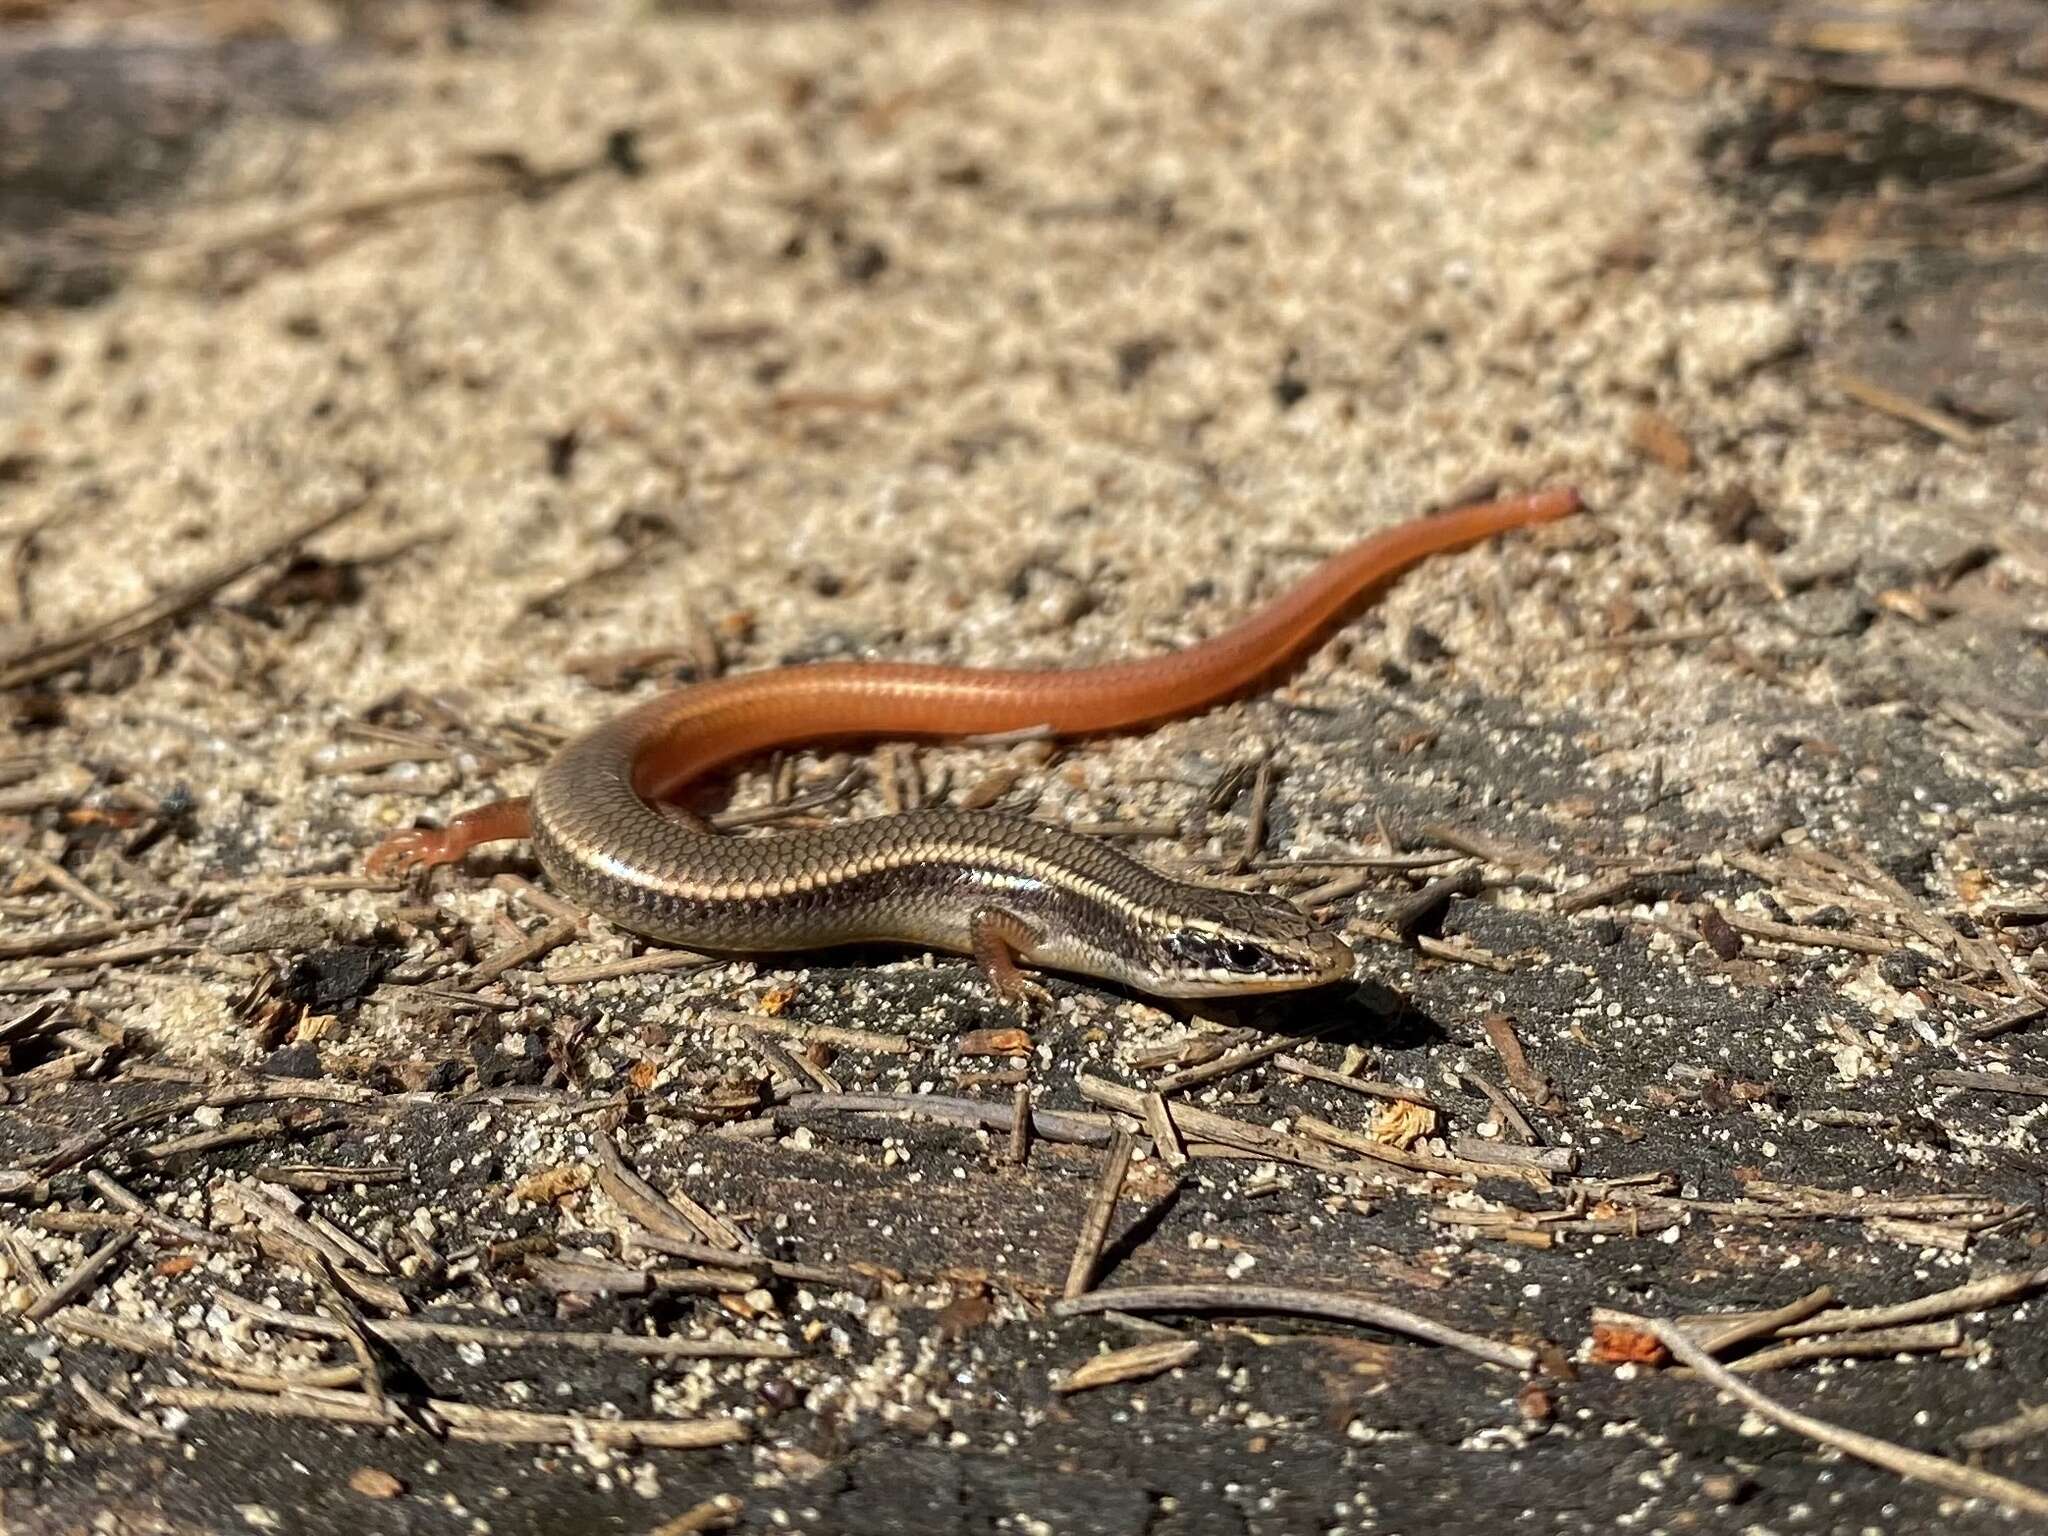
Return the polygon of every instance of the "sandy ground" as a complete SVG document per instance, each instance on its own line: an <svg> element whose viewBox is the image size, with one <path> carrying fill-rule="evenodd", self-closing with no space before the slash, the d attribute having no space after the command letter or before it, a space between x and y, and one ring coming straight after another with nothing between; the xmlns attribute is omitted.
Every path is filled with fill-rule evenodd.
<svg viewBox="0 0 2048 1536"><path fill-rule="evenodd" d="M342 989L281 1035L238 1004L299 955L350 945L462 993L473 962L537 919L492 873L517 854L433 882L431 894L251 882L349 873L378 836L523 789L548 741L710 664L730 671L841 655L1062 665L1149 652L1213 631L1314 555L1489 488L1580 487L1591 510L1412 575L1274 695L1048 762L1032 747L918 753L921 791L954 797L1006 766L1021 808L1075 823L1182 822L1231 765L1271 751L1282 767L1263 855L1310 863L1384 852L1379 828L1448 823L1525 852L1548 888L1498 890L1449 933L1551 973L1557 991L1375 940L1392 881L1337 915L1370 952L1365 970L1442 1026L1377 1069L1418 1085L1496 1069L1476 1021L1506 1007L1574 1109L1548 1136L1607 1173L1681 1167L1686 1192L1714 1194L1746 1170L1840 1190L1909 1172L2026 1202L2032 1120L1975 1104L1936 1148L1812 1161L1820 1122L1726 1098L1632 1151L1699 1069L1804 1083L1838 1109L1902 1118L1901 1062L1980 1068L1965 1033L2026 996L1972 948L1999 907L2040 900L2048 664L2030 616L2048 576L2048 492L2018 426L1946 442L1845 397L1825 373L1856 284L1787 263L1701 150L1758 89L1606 26L1557 26L1515 9L1176 4L1149 10L885 6L870 14L651 15L643 5L556 7L523 18L396 13L380 48L319 58L316 112L235 113L204 141L123 281L90 307L0 311L0 533L27 534L8 628L15 653L189 580L341 507L297 589L229 587L225 602L21 691L4 836L21 856L8 925L40 933L96 918L36 872L47 855L129 914L203 902L198 956L114 970L79 994L129 1050L185 1072L313 1067L382 1092L467 1091L573 1037L572 1086L669 1102L762 1069L704 1010L794 1003L794 1017L903 1036L910 1054L835 1066L848 1088L962 1094L960 1073L1006 1066L954 1055L954 1039L1007 1022L950 961L736 965L565 989L548 972L634 951L602 923L491 984L494 1014ZM663 1412L743 1405L751 1443L705 1486L740 1491L750 1527L857 1528L847 1511L945 1464L946 1428L919 1419L917 1391L944 1395L944 1332L877 1354L887 1308L937 1314L972 1267L1027 1347L1071 1365L1033 1286L1058 1286L1093 1161L1057 1164L993 1252L964 1216L948 1241L887 1241L885 1172L982 1181L1004 1205L990 1150L862 1148L812 1167L810 1129L748 1145L781 1165L719 1162L677 1117L638 1135L714 1207L794 1242L800 1258L873 1263L913 1287L890 1302L848 1300L829 1363L793 1374L792 1419L767 1422L759 1373L648 1400ZM1613 1259L1570 1281L1449 1256L1412 1202L1393 1225L1329 1234L1341 1181L1286 1174L1304 1236L1230 1234L1270 1172L1252 1164L1201 1164L1200 1195L1153 1240L1220 1279L1200 1240L1354 1283L1356 1242L1383 1270L1435 1274L1469 1325L1563 1344L1584 1335L1585 1306L1785 1301L1813 1231L1745 1236L1733 1292L1708 1283L1720 1237L1689 1226L1689 1264L1654 1263L1637 1293ZM1197 1413L1152 1482L1152 1524L1097 1510L1100 1529L1377 1530L1406 1528L1370 1439L1238 1384L1287 1452L1245 1451L1262 1431ZM1961 994L1904 985L1875 952L1687 967L1692 901L1756 918L1832 921L1720 859L1790 827L1792 847L1835 849L1901 874L1959 944L1901 932ZM1848 1529L1934 1498L1852 1465L1827 1469L1843 1505L1796 1494L1822 1463L1786 1439L1773 1474L1733 1438L1741 1415L1691 1388L1685 1411L1721 1424L1636 1466L1740 1462L1761 1529ZM589 1501L589 1529L652 1529L696 1478L589 1454L526 1469L491 1517L491 1472L461 1463L446 1484L497 1530L535 1529L550 1499ZM1141 1000L1062 986L1060 1011L1016 1066L1064 1105L1078 1071L1144 1081L1143 1052L1186 1040L1187 1020ZM593 1122L558 1106L487 1131L489 1221L562 1223L566 1250L612 1209L503 1192L588 1156ZM2020 1261L2040 1232L2030 1212L1966 1258L1848 1241L1858 1300L1894 1300ZM376 1231L478 1245L459 1166L437 1185L400 1125L372 1142L414 1171ZM1713 861L1704 885L1587 914L1555 896L1625 861ZM21 1508L111 1509L100 1472L38 1462L39 1430L9 1451ZM193 808L132 859L79 809L123 784ZM1175 867L1212 868L1244 835L1242 800L1133 851ZM238 1487L232 1428L170 1526L208 1529L208 1510L305 1496ZM1748 1519L1701 1490L1704 1473L1646 1486L1645 1529ZM949 1486L959 1521L930 1529L1098 1529ZM1225 1439L1245 1459L1213 1523L1171 1520ZM717 1320L750 1336L802 1336L805 1307L739 1304ZM1314 1509L1260 1504L1277 1456L1308 1456ZM873 1175L868 1251L819 1190ZM61 1274L93 1240L24 1225L16 1242ZM119 1305L197 1303L138 1262ZM1529 1444L1541 1421L1502 1408L1515 1382L1459 1378ZM1578 1435L1679 1411L1597 1404ZM1367 1113L1341 1092L1245 1115ZM222 1217L204 1181L164 1198L202 1224ZM57 1140L78 1103L25 1117L17 1134ZM1847 1411L1910 1437L1873 1384ZM1985 1421L2025 1400L2026 1373L1986 1394ZM416 1307L463 1289L405 1270ZM866 1434L913 1459L859 1466ZM249 1282L239 1254L207 1260L214 1279ZM1429 1471L1467 1494L1500 1474ZM1450 1117L1463 1133L1491 1112L1474 1097Z"/></svg>
<svg viewBox="0 0 2048 1536"><path fill-rule="evenodd" d="M8 369L8 413L47 468L17 501L17 526L53 513L30 582L38 615L85 616L123 608L352 496L374 474L370 505L320 550L374 561L362 600L261 647L261 686L222 691L237 639L205 637L167 658L148 695L77 700L68 719L158 777L205 784L198 868L336 869L352 846L525 779L398 771L381 798L323 772L340 723L409 688L433 693L483 730L508 719L574 729L612 709L563 660L713 637L727 667L843 653L1045 664L1154 649L1213 628L1323 550L1484 485L1580 484L1598 511L1569 531L1418 574L1343 662L1313 665L1308 687L1355 698L1415 624L1446 640L1494 693L1578 713L1607 775L1662 762L1718 811L1742 813L1751 740L1705 687L1672 686L1668 653L1622 658L1580 645L1526 668L1531 641L1710 623L1699 590L1753 579L1753 558L1689 512L1736 485L1756 492L1814 565L1845 554L1939 565L2009 506L2010 481L1963 463L1934 472L1922 441L1859 448L1855 483L1838 476L1844 428L1776 429L1811 410L1811 381L1779 363L1817 324L1703 191L1694 149L1717 105L1654 58L1574 42L1515 19L1474 18L1465 35L1283 6L1153 18L1060 13L655 25L632 13L570 20L414 61L402 91L284 137L270 121L224 136L154 275L84 319L30 319L9 344L56 359L46 379ZM240 238L271 223L282 178L304 210L459 174L478 155L515 153L535 169L586 163L631 132L644 175L594 174L536 202L487 194L324 239L308 271L276 270ZM1204 744L1235 748L1230 722L1196 724L1086 758L1083 797L1054 780L1048 810L1083 818ZM1647 409L1685 436L1702 467L1683 478L1647 464L1632 439ZM191 288L188 249L227 246L247 285L228 305ZM152 1022L192 1050L218 1051L216 1007ZM1315 764L1373 791L1336 750Z"/></svg>

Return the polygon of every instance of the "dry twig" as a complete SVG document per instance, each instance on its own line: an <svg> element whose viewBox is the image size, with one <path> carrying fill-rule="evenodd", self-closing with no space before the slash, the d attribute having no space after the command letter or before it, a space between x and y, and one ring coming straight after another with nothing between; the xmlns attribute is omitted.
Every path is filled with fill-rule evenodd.
<svg viewBox="0 0 2048 1536"><path fill-rule="evenodd" d="M1435 1343L1514 1370L1532 1370L1539 1359L1535 1350L1482 1337L1367 1297L1286 1287L1199 1284L1110 1289L1062 1300L1051 1309L1056 1316L1072 1316L1105 1311L1279 1313L1350 1322Z"/></svg>
<svg viewBox="0 0 2048 1536"><path fill-rule="evenodd" d="M227 585L267 563L291 553L298 545L361 511L370 503L373 486L367 485L334 508L308 520L249 555L239 557L134 608L18 654L0 666L0 690L15 688L57 675L104 648L132 643L204 604Z"/></svg>
<svg viewBox="0 0 2048 1536"><path fill-rule="evenodd" d="M1092 1357L1055 1384L1054 1390L1064 1395L1109 1385L1151 1378L1192 1362L1201 1348L1199 1340L1174 1338L1143 1343Z"/></svg>
<svg viewBox="0 0 2048 1536"><path fill-rule="evenodd" d="M56 1284L21 1314L24 1321L39 1324L91 1291L104 1275L136 1239L137 1232L130 1230L116 1235L91 1254L63 1280Z"/></svg>
<svg viewBox="0 0 2048 1536"><path fill-rule="evenodd" d="M688 1240L692 1231L720 1249L735 1253L748 1250L749 1244L728 1223L681 1192L665 1196L626 1163L611 1137L600 1132L592 1138L600 1158L599 1179L607 1194L644 1227L661 1234Z"/></svg>
<svg viewBox="0 0 2048 1536"><path fill-rule="evenodd" d="M1931 1484L1967 1498L1987 1498L2008 1509L2048 1517L2048 1495L2026 1485L1940 1457L1912 1450L1787 1408L1732 1373L1696 1344L1682 1326L1668 1319L1642 1319L1641 1326L1659 1340L1677 1360L1690 1367L1722 1393L1777 1426L1907 1478Z"/></svg>
<svg viewBox="0 0 2048 1536"><path fill-rule="evenodd" d="M1133 1138L1120 1130L1116 1135L1084 1219L1065 1283L1063 1294L1065 1299L1071 1300L1086 1293L1093 1283L1102 1248L1134 1151Z"/></svg>

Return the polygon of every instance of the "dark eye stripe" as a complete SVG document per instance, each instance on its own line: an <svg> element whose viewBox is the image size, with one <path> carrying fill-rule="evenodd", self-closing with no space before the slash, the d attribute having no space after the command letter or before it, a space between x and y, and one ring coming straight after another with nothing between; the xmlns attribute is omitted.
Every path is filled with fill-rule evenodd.
<svg viewBox="0 0 2048 1536"><path fill-rule="evenodd" d="M1177 961L1201 971L1246 976L1266 976L1287 973L1301 968L1271 950L1248 941L1229 939L1190 930L1181 930L1169 936L1167 944Z"/></svg>

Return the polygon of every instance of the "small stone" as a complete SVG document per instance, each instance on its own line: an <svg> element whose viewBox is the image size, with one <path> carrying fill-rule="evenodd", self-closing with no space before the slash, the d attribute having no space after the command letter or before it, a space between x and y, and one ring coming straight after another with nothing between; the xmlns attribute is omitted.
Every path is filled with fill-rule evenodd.
<svg viewBox="0 0 2048 1536"><path fill-rule="evenodd" d="M870 282L887 270L890 264L890 257L886 248L877 242L868 241L851 244L840 255L838 263L841 275L849 282L863 284Z"/></svg>
<svg viewBox="0 0 2048 1536"><path fill-rule="evenodd" d="M1732 485L1714 496L1707 503L1707 517L1719 537L1726 543L1751 543L1769 552L1782 552L1791 544L1791 537L1765 510L1752 490L1743 485Z"/></svg>
<svg viewBox="0 0 2048 1536"><path fill-rule="evenodd" d="M330 935L325 925L316 914L305 910L272 910L257 914L212 939L209 947L221 954L232 955L272 952L296 954L317 949L328 942Z"/></svg>
<svg viewBox="0 0 2048 1536"><path fill-rule="evenodd" d="M1732 1472L1719 1472L1703 1477L1700 1484L1701 1491L1706 1497L1724 1505L1739 1502L1751 1489L1746 1479Z"/></svg>
<svg viewBox="0 0 2048 1536"><path fill-rule="evenodd" d="M318 1047L310 1041L301 1041L270 1052L261 1062L261 1071L267 1076L317 1080L324 1072Z"/></svg>
<svg viewBox="0 0 2048 1536"><path fill-rule="evenodd" d="M1878 968L1883 979L1896 990L1904 992L1918 985L1927 971L1932 968L1932 961L1917 951L1903 947L1883 956Z"/></svg>

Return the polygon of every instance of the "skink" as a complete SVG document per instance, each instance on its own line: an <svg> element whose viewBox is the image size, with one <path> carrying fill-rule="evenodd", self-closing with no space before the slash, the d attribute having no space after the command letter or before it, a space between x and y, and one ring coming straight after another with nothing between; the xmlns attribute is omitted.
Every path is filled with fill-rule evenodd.
<svg viewBox="0 0 2048 1536"><path fill-rule="evenodd" d="M404 831L381 843L368 864L379 875L455 861L480 843L529 837L549 881L580 904L652 940L715 951L755 953L885 941L973 955L1003 998L1026 1006L1045 995L1017 963L1097 977L1165 998L1261 993L1317 986L1348 978L1354 958L1342 939L1278 897L1218 889L1169 878L1100 843L1044 821L934 808L814 830L759 836L718 836L693 818L656 807L714 769L771 748L835 739L960 737L1042 727L1061 737L1105 733L1187 715L1244 691L1292 660L1379 587L1418 560L1577 510L1575 491L1555 489L1413 520L1330 557L1292 589L1216 637L1171 655L1062 671L985 670L893 663L823 663L715 679L655 698L567 743L545 766L530 798L499 801L457 816L446 828Z"/></svg>

